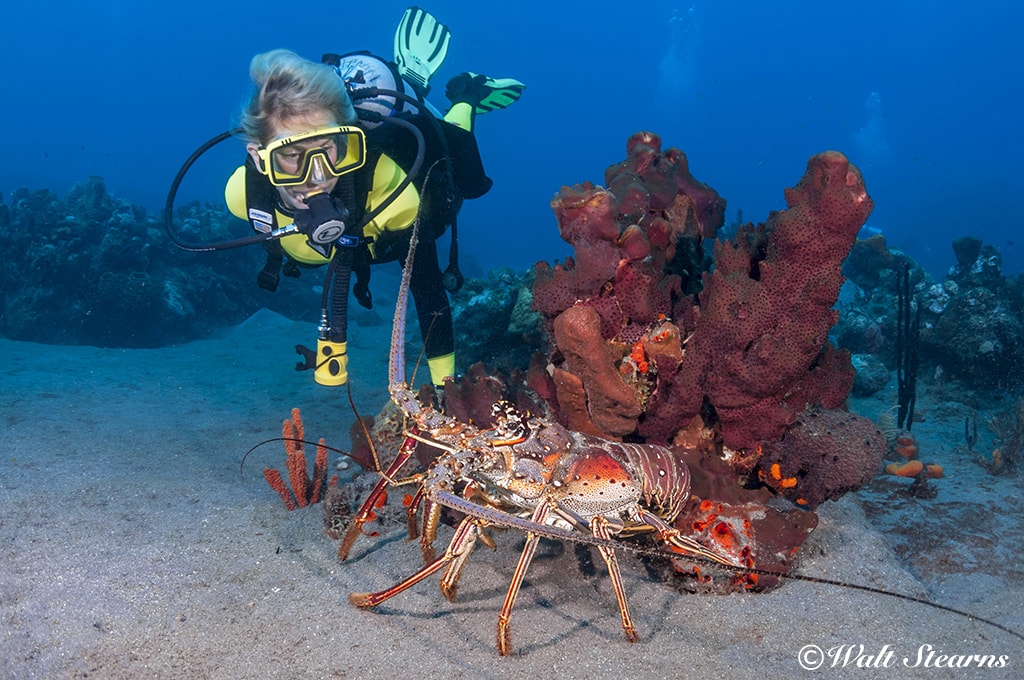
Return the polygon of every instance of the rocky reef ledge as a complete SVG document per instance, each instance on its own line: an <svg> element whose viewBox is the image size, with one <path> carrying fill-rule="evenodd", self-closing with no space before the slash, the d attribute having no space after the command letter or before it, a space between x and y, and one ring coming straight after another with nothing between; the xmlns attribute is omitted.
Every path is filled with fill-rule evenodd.
<svg viewBox="0 0 1024 680"><path fill-rule="evenodd" d="M180 250L171 243L158 216L147 215L144 208L110 195L101 177L91 177L73 187L62 199L49 189L14 191L7 200L0 198L0 333L12 339L55 344L73 344L119 347L161 347L207 336L221 328L236 324L264 306L294 318L316 319L316 297L308 289L319 282L318 276L284 280L277 294L269 294L255 286L255 277L263 264L263 250L253 247L210 253L193 253ZM183 237L196 242L222 241L246 235L245 226L220 205L192 203L179 207L174 220Z"/></svg>

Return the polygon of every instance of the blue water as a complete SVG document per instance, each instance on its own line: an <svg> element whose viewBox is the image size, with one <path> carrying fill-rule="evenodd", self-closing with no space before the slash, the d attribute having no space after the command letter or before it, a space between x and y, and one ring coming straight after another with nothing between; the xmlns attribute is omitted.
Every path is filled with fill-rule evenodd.
<svg viewBox="0 0 1024 680"><path fill-rule="evenodd" d="M932 643L947 652L1011 655L1011 669L971 677L1021 677L1019 640L983 624L849 590L815 590L795 581L764 597L682 598L632 564L625 578L645 642L624 644L608 582L580 577L572 549L536 560L516 607L517 658L499 662L493 648L493 621L513 572L520 539L499 533L501 552L479 550L463 580L463 600L448 605L435 590L436 577L372 615L347 606L345 593L390 585L419 567L420 550L402 540L405 513L347 565L336 564L334 543L323 537L319 508L287 515L257 472L284 455L265 446L250 458L244 480L238 470L246 448L277 433L293 405L302 407L311 431L345 447L353 419L344 398L294 370L294 344L314 341L315 320L292 321L266 312L215 338L161 350L69 348L0 339L0 411L8 436L0 473L0 677L263 677L280 668L378 678L415 663L424 675L595 677L599 675L693 676L793 676L804 645L898 645L901 653ZM1024 194L1020 116L1023 8L1018 3L897 0L844 3L737 0L635 3L428 1L424 5L452 27L454 41L430 99L443 108L446 79L466 69L527 83L521 102L478 119L478 137L494 190L465 206L460 221L463 269L470 276L504 264L518 269L567 256L548 203L563 184L602 180L605 167L624 158L626 137L644 128L687 152L693 173L729 199L728 219L764 220L802 175L809 156L829 148L844 151L861 167L876 205L868 224L939 277L953 263L952 240L975 235L1002 250L1005 273L1024 272L1017 202ZM63 193L90 176L104 176L109 191L159 214L178 166L202 143L234 125L249 92L248 65L253 54L284 46L315 60L323 53L369 49L390 57L394 29L409 0L354 3L216 2L17 2L0 11L1 193L7 199L19 186ZM1020 456L1018 396L995 386L1014 376L992 374L992 392L963 388L929 365L913 431L924 461L946 467L934 501L906 495L909 480L881 474L857 495L821 507L822 527L803 549L801 571L916 594L1024 630L1019 546L1024 542L1024 505L1019 474L991 474L999 445ZM367 414L385 402L388 326L366 324L349 341L354 402ZM244 154L234 139L200 159L178 197L219 202L224 182ZM895 379L883 392L849 402L856 413L873 418L897 401ZM981 423L980 440L967 439L968 422ZM376 292L382 318L394 305ZM54 303L73 317L75 300ZM8 295L25 281L9 276Z"/></svg>
<svg viewBox="0 0 1024 680"><path fill-rule="evenodd" d="M485 198L467 204L460 222L464 260L486 268L505 264L519 269L568 254L555 229L548 202L562 184L602 180L605 166L623 159L626 137L647 128L688 153L694 174L728 198L730 221L741 208L745 220L764 220L769 210L783 208L782 190L799 180L809 155L829 148L843 151L862 167L877 208L868 222L938 276L953 262L951 240L971 233L1001 249L1007 274L1024 270L1024 248L1017 236L1017 197L1024 194L1024 178L1014 166L1024 144L1015 123L1019 116L1024 52L1018 33L1024 9L1011 2L932 2L905 0L852 3L727 1L682 3L659 0L644 3L568 2L470 3L438 0L424 4L454 31L448 60L436 78L431 100L444 107L443 84L463 69L518 78L529 86L519 104L478 120L478 137L495 187ZM20 186L64 192L89 175L103 175L111 192L158 212L179 164L202 142L233 125L249 90L247 64L254 53L285 46L316 60L322 53L369 49L390 57L393 31L407 2L288 4L266 2L216 3L187 0L172 3L92 2L9 3L4 11L2 128L5 134L0 190L5 196ZM241 143L204 158L182 189L181 199L219 200L222 183L241 156Z"/></svg>

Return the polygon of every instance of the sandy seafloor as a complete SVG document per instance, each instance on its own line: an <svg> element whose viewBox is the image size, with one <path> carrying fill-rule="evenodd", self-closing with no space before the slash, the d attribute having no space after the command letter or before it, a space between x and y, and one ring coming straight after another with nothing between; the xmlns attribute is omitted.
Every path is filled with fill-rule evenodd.
<svg viewBox="0 0 1024 680"><path fill-rule="evenodd" d="M336 562L336 544L324 535L320 505L289 513L259 474L264 465L284 468L280 443L258 449L239 476L240 457L253 443L277 435L292 406L302 407L307 434L346 448L352 416L341 390L316 386L310 374L293 371L293 344L314 342L313 326L263 312L219 337L155 351L48 346L0 340L0 413L4 431L0 466L0 674L2 678L305 678L316 677L771 678L815 676L800 666L800 656L849 644L879 656L875 667L836 669L826 657L823 677L1024 678L1024 642L991 627L921 605L851 590L790 581L771 593L722 596L681 594L652 579L633 556L619 555L641 642L627 644L604 568L593 576L581 576L573 550L545 540L519 597L512 620L514 656L500 659L494 645L496 617L522 543L513 531L499 535L497 552L479 546L461 580L459 601L449 604L438 591L436 575L372 611L357 610L346 602L349 592L384 588L419 567L419 547L404 541L402 524L385 525L379 538L362 537L348 563ZM935 500L915 500L897 493L907 481L881 476L866 489L818 508L822 522L801 551L800 572L927 597L1024 631L1024 573L1019 560L1024 524L1021 478L993 477L962 451L965 407L940 387L922 388L915 428L924 460L946 466ZM384 402L389 325L354 329L349 347L355 400L364 412L374 414ZM1007 667L963 670L907 666L925 644L941 654L1006 655ZM883 395L851 406L871 417L895 400L892 385ZM990 436L983 426L978 449L991 451Z"/></svg>

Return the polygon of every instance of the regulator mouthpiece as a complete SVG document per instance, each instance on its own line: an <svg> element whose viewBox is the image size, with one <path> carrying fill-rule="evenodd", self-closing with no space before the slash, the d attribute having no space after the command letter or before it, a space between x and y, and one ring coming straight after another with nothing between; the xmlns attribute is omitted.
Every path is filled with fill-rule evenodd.
<svg viewBox="0 0 1024 680"><path fill-rule="evenodd" d="M328 246L334 243L344 235L346 227L347 210L338 207L327 192L321 192L305 198L305 202L308 207L308 214L305 214L299 225L300 231L306 234L311 243L322 246ZM296 223L300 222L297 216Z"/></svg>

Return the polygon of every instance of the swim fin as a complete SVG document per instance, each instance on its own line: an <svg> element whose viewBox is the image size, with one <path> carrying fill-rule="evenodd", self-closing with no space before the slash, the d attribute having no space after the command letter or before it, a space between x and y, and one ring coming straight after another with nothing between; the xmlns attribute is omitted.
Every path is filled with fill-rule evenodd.
<svg viewBox="0 0 1024 680"><path fill-rule="evenodd" d="M466 72L453 77L447 84L446 95L453 104L464 102L471 105L475 114L479 114L507 107L519 99L525 87L524 83L511 78L502 78L498 79L470 72Z"/></svg>
<svg viewBox="0 0 1024 680"><path fill-rule="evenodd" d="M429 80L442 64L447 54L451 33L447 26L439 22L428 12L416 6L412 6L406 10L395 33L394 58L399 74L413 85L418 95L424 98L430 89Z"/></svg>
<svg viewBox="0 0 1024 680"><path fill-rule="evenodd" d="M478 114L505 108L516 102L520 98L525 86L522 82L512 78L492 78L488 77L485 82L486 87L491 91L475 106L475 112Z"/></svg>

